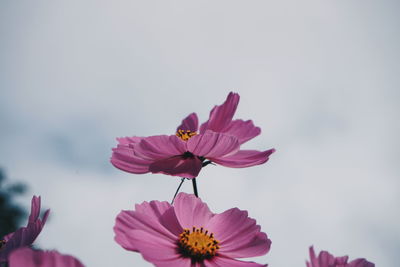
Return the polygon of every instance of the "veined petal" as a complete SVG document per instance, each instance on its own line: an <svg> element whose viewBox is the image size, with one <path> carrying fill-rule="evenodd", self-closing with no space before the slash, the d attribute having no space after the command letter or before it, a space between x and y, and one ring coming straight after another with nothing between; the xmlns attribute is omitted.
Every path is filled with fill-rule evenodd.
<svg viewBox="0 0 400 267"><path fill-rule="evenodd" d="M133 148L125 145L118 145L117 148L113 148L113 153L111 158L111 162L115 167L124 171L137 174L141 174L149 172L149 165L154 161L150 159L146 159L136 156Z"/></svg>
<svg viewBox="0 0 400 267"><path fill-rule="evenodd" d="M141 204L135 204L135 212L148 215L153 219L159 221L161 225L165 227L168 231L177 236L182 232L182 228L179 223L176 217L175 212L171 205L165 201L159 202L161 201L152 201L148 202L144 202Z"/></svg>
<svg viewBox="0 0 400 267"><path fill-rule="evenodd" d="M165 201L160 201L155 200L148 202L146 201L140 204L135 204L135 211L139 213L146 214L157 220L159 218L169 209L171 208L171 204L169 202Z"/></svg>
<svg viewBox="0 0 400 267"><path fill-rule="evenodd" d="M173 243L176 239L176 235L170 232L170 230L162 224L159 217L158 217L153 213L145 214L140 212L132 211L121 211L119 215L117 216L116 221L114 228L115 236L115 241L120 244L124 248L129 250L138 251L137 243L132 241L129 233L135 230L142 230L150 233L154 236L157 236L163 239L168 240Z"/></svg>
<svg viewBox="0 0 400 267"><path fill-rule="evenodd" d="M135 147L135 155L142 158L147 159L153 160L153 161L182 154L187 151L186 147L186 143L176 136L174 135L166 136L168 135L160 135L158 136L152 136L144 138Z"/></svg>
<svg viewBox="0 0 400 267"><path fill-rule="evenodd" d="M141 174L150 172L150 165L159 160L165 159L177 155L183 154L186 150L186 143L173 135L170 136L164 135L154 136L138 139L136 143L131 143L119 144L117 148L113 148L113 154L110 162L116 167L124 171L137 174Z"/></svg>
<svg viewBox="0 0 400 267"><path fill-rule="evenodd" d="M213 217L213 213L209 209L207 205L198 198L193 195L183 193L179 193L175 199L174 204L174 208L176 216L182 228L202 227L206 225L211 218Z"/></svg>
<svg viewBox="0 0 400 267"><path fill-rule="evenodd" d="M231 122L238 105L240 97L237 93L230 92L226 100L222 105L216 106L212 109L210 113L209 120L202 124L200 128L200 132L203 133L207 130L211 130L217 132L219 132L225 128Z"/></svg>
<svg viewBox="0 0 400 267"><path fill-rule="evenodd" d="M176 243L165 239L161 237L142 230L133 230L127 233L127 234L132 243L135 243L138 251L142 254L143 258L148 261L156 264L156 266L167 266L166 263L173 264L168 266L184 266L186 265L178 265L181 261L185 262L187 266L190 266L190 259L184 258L179 254L176 248ZM177 265L174 264L177 263Z"/></svg>
<svg viewBox="0 0 400 267"><path fill-rule="evenodd" d="M220 214L216 214L205 227L215 234L215 238L220 241L220 253L231 258L240 258L258 256L264 255L269 251L271 243L266 234L260 232L260 226L256 224L255 220L248 217L247 211L243 211L235 208L226 211Z"/></svg>
<svg viewBox="0 0 400 267"><path fill-rule="evenodd" d="M232 135L238 138L240 144L242 144L257 136L261 133L261 129L253 124L252 120L242 121L244 120L234 120L226 126L221 132L225 133L226 134Z"/></svg>
<svg viewBox="0 0 400 267"><path fill-rule="evenodd" d="M177 127L177 131L180 130L195 132L198 130L198 118L196 113L192 113L182 120L181 125L180 125Z"/></svg>
<svg viewBox="0 0 400 267"><path fill-rule="evenodd" d="M228 156L235 153L239 150L240 146L238 141L236 137L227 135L226 134L209 131L206 131L206 133L197 135L188 140L187 145L188 150L194 154L198 156L209 158L216 158Z"/></svg>
<svg viewBox="0 0 400 267"><path fill-rule="evenodd" d="M229 258L219 257L214 257L213 259L207 260L204 262L206 267L223 267L227 266L232 267L264 267L268 265L264 265L253 262L242 261Z"/></svg>
<svg viewBox="0 0 400 267"><path fill-rule="evenodd" d="M175 156L158 160L152 163L149 167L150 172L155 173L161 173L169 175L183 177L191 179L197 177L202 167L202 163L196 156L185 158L180 155L179 156Z"/></svg>
<svg viewBox="0 0 400 267"><path fill-rule="evenodd" d="M240 150L235 154L222 157L207 157L214 162L227 167L238 168L248 167L262 164L268 161L270 155L275 152L275 149L271 149L264 152L253 150Z"/></svg>

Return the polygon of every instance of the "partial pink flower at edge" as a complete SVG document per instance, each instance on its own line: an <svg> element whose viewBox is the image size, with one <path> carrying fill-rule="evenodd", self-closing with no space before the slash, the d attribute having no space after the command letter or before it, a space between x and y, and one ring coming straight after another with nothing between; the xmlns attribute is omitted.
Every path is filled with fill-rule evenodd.
<svg viewBox="0 0 400 267"><path fill-rule="evenodd" d="M141 253L144 259L159 267L175 266L180 267L211 267L224 266L239 267L266 266L257 263L237 260L237 258L246 258L264 255L269 251L271 243L266 234L260 231L260 227L254 219L248 217L248 212L233 208L219 214L215 214L210 211L207 205L193 195L180 192L172 205L167 202L153 201L136 205L134 211L123 211L117 216L114 228L116 242L127 250Z"/></svg>
<svg viewBox="0 0 400 267"><path fill-rule="evenodd" d="M249 167L262 164L266 162L275 149L270 149L265 151L249 150L240 150L240 146L261 133L261 129L255 126L251 120L232 120L240 98L238 94L231 92L223 104L212 109L208 120L200 126L200 133L196 133L199 129L197 113L192 113L186 117L178 127L175 135L162 135L146 137L133 137L117 138L119 145L113 151L111 162L114 166L124 171L137 174L150 173L161 173L169 175L190 178L197 177L202 167L212 162L228 167L239 168Z"/></svg>
<svg viewBox="0 0 400 267"><path fill-rule="evenodd" d="M63 255L56 251L49 251L33 250L29 248L21 248L14 251L10 254L9 261L9 267L85 267L80 261L73 257L69 255Z"/></svg>
<svg viewBox="0 0 400 267"><path fill-rule="evenodd" d="M307 261L306 264L307 267L375 267L375 264L367 261L366 259L362 258L356 259L350 262L348 262L348 256L336 257L333 256L333 255L326 251L321 251L317 257L314 251L314 249L312 245L309 249L310 257L310 261Z"/></svg>
<svg viewBox="0 0 400 267"><path fill-rule="evenodd" d="M46 211L42 219L39 218L40 215L41 201L40 197L33 196L31 204L31 212L29 217L27 226L20 228L14 232L7 235L0 239L0 262L6 262L9 254L14 250L18 248L27 246L31 245L40 233L47 219L49 212L49 210Z"/></svg>

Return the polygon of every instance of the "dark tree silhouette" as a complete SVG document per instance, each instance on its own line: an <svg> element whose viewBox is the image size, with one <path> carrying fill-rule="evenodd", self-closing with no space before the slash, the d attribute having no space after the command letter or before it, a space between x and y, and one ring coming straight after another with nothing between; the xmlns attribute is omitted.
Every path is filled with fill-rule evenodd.
<svg viewBox="0 0 400 267"><path fill-rule="evenodd" d="M26 191L26 185L19 183L12 183L10 184L6 182L6 178L3 170L0 168L0 239L5 235L9 233L13 232L20 226L21 220L26 217L26 211L21 207L14 202L14 196L22 194Z"/></svg>

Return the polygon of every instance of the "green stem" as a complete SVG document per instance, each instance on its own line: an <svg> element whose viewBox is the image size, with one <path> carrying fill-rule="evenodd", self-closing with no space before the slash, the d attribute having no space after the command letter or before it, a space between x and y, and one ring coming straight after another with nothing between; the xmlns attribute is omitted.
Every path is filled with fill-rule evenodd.
<svg viewBox="0 0 400 267"><path fill-rule="evenodd" d="M193 178L192 181L194 194L197 198L198 197L198 193L197 189L196 178Z"/></svg>
<svg viewBox="0 0 400 267"><path fill-rule="evenodd" d="M181 181L175 193L171 202L172 205L174 201L174 200L178 193L185 179L186 178L181 178Z"/></svg>

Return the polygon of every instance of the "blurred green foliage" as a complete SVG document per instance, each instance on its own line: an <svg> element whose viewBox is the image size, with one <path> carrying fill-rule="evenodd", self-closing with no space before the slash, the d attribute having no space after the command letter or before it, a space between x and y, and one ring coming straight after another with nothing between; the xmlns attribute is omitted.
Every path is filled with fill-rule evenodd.
<svg viewBox="0 0 400 267"><path fill-rule="evenodd" d="M7 234L15 231L20 225L22 219L26 217L26 212L23 208L16 204L14 200L15 196L23 194L27 189L25 185L21 183L8 183L5 175L4 171L0 169L0 238Z"/></svg>

